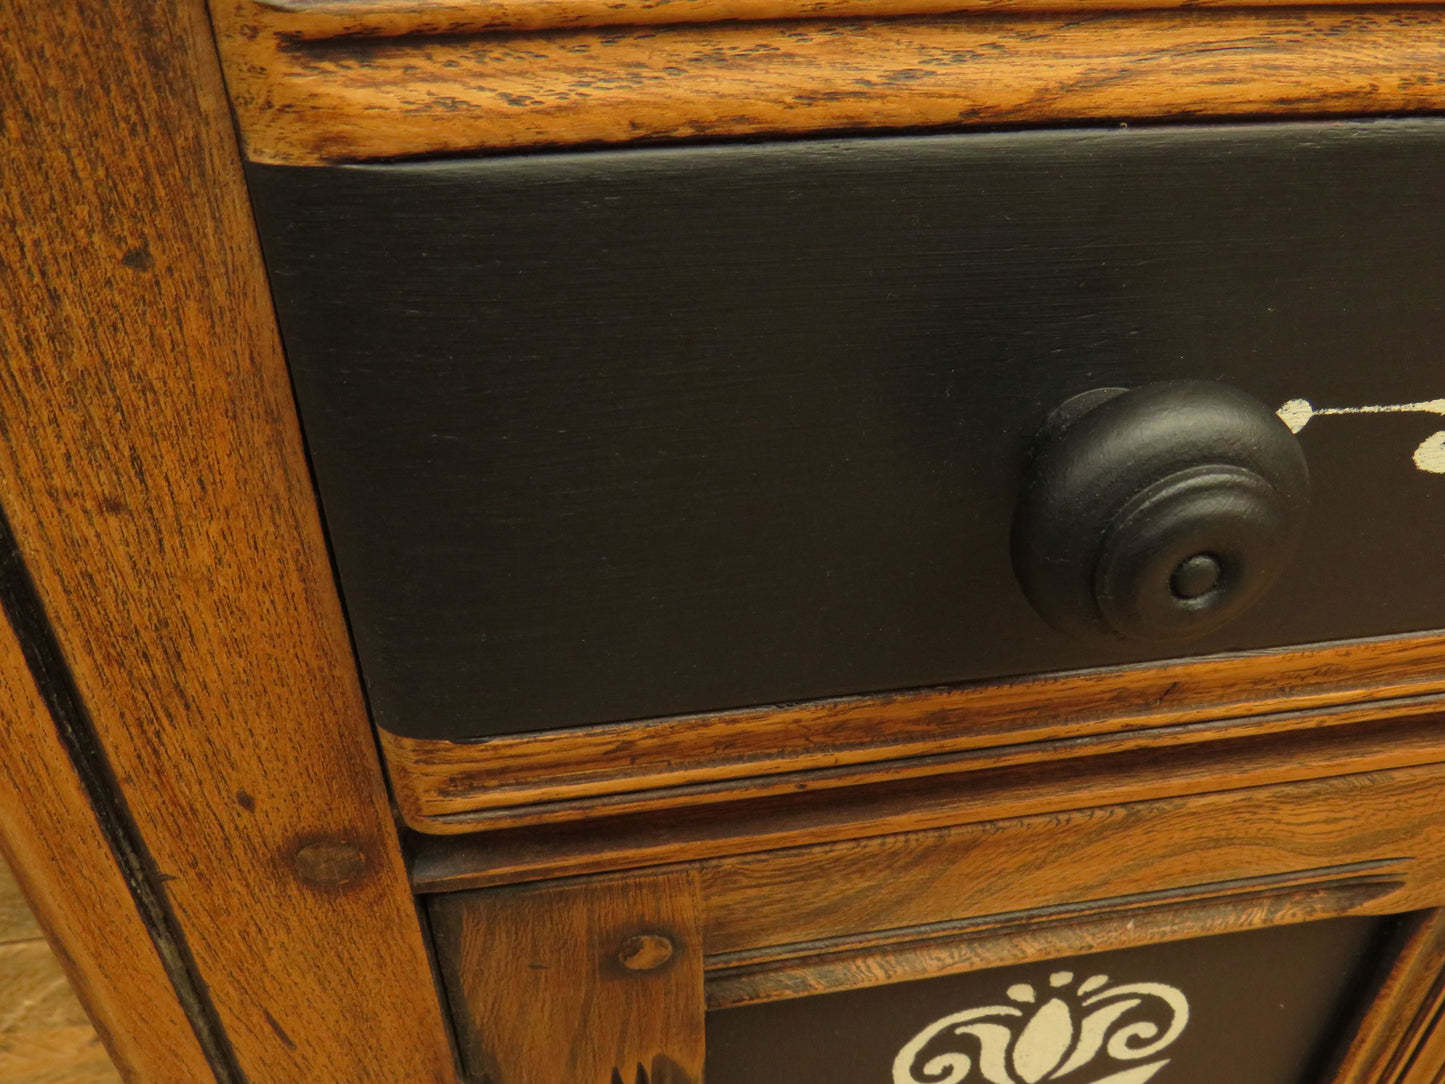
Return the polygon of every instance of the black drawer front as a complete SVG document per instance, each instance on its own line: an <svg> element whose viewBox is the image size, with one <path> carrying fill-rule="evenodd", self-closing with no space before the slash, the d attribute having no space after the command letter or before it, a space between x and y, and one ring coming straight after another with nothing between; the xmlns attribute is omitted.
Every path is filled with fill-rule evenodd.
<svg viewBox="0 0 1445 1084"><path fill-rule="evenodd" d="M1296 399L1324 408L1427 403L1445 396L1444 121L1412 121L1029 132L640 150L322 169L255 168L253 189L300 404L349 613L377 721L395 733L431 737L479 736L1159 658L1401 632L1445 625L1445 478L1411 458L1445 422L1430 409L1313 418L1300 433L1313 488L1306 538L1287 571L1257 606L1221 630L1189 644L1077 639L1050 629L1023 598L1010 565L1009 525L1028 448L1053 408L1079 391L1184 377L1225 382L1276 408Z"/></svg>

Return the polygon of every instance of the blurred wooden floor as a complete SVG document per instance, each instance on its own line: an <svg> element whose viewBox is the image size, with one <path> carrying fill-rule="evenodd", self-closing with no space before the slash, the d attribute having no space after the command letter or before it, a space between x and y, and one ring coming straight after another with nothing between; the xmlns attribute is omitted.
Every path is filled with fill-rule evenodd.
<svg viewBox="0 0 1445 1084"><path fill-rule="evenodd" d="M120 1084L120 1080L54 956L44 940L4 861L0 861L0 1081L4 1084Z"/></svg>

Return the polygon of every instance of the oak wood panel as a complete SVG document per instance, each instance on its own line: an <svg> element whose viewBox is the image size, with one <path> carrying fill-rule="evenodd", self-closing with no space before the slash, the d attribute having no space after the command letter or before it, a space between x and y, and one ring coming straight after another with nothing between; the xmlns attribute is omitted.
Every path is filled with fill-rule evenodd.
<svg viewBox="0 0 1445 1084"><path fill-rule="evenodd" d="M1445 794L1445 766L1432 766L1091 808L702 862L698 879L705 903L704 942L709 956L793 944L838 939L844 951L861 935L1254 877L1275 877L1359 862L1399 861L1399 888L1374 900L1376 913L1432 907L1445 900L1445 829L1436 813Z"/></svg>
<svg viewBox="0 0 1445 1084"><path fill-rule="evenodd" d="M244 1076L255 1081L452 1081L456 1073L351 660L313 501L206 15L198 0L153 4L9 5L3 73L7 134L0 257L7 269L0 383L0 496L99 743L155 871L151 888L166 900ZM71 845L61 823L33 822L10 833L11 856L22 870L60 868L23 852ZM56 927L62 944L89 944L78 932L99 894L55 876L48 883L72 923ZM16 783L61 760L33 734L24 741L34 760ZM114 1012L152 1011L141 989L114 989ZM313 844L351 857L341 864L305 861ZM121 958L142 959L133 936L115 946ZM93 979L105 966L92 957L80 969ZM7 712L25 721L33 716L7 697ZM159 1035L165 1022L154 1020L136 1031ZM205 1079L176 1067L166 1079ZM6 680L20 673L7 648Z"/></svg>
<svg viewBox="0 0 1445 1084"><path fill-rule="evenodd" d="M412 876L422 890L449 889L706 858L983 822L1001 818L1059 813L1098 806L1356 774L1445 761L1439 715L1425 714L1416 719L1357 721L1357 725L1182 746L1145 747L1094 757L1014 764L959 777L945 776L862 785L845 793L809 792L724 805L592 820L575 825L546 825L460 837L420 837L415 840Z"/></svg>
<svg viewBox="0 0 1445 1084"><path fill-rule="evenodd" d="M958 12L1088 11L1186 7L1272 6L1294 0L973 0L671 0L662 4L651 0L258 0L259 7L288 16L280 26L286 34L305 39L351 36L398 36L414 34L471 34L510 30L558 29L571 27L832 17L838 18L944 14ZM1385 0L1319 0L1324 3L1370 4ZM265 29L264 14L259 29Z"/></svg>
<svg viewBox="0 0 1445 1084"><path fill-rule="evenodd" d="M689 870L679 869L573 883L516 886L472 896L441 896L430 906L440 952L458 1014L459 1038L468 1067L476 1076L500 1084L701 1084L703 1057L703 982L696 879Z"/></svg>
<svg viewBox="0 0 1445 1084"><path fill-rule="evenodd" d="M1161 742L1182 740L1163 731L1196 723L1236 721L1249 732L1335 725L1363 717L1338 709L1371 701L1368 718L1418 710L1409 701L1445 690L1445 641L1434 635L1256 653L1166 665L1106 669L1006 682L812 702L794 706L709 714L465 742L407 739L380 733L398 803L410 826L429 832L462 832L488 826L559 821L594 815L717 801L732 791L742 797L958 771L968 764L963 754L987 755L989 765L1011 760L1078 755L1054 743L1107 735L1156 735Z"/></svg>
<svg viewBox="0 0 1445 1084"><path fill-rule="evenodd" d="M1445 16L1432 9L1190 11L1037 16L699 24L459 37L298 41L265 19L252 0L217 0L214 13L247 157L256 162L303 164L500 149L775 134L1081 121L1436 111L1445 101L1438 74L1445 56Z"/></svg>
<svg viewBox="0 0 1445 1084"><path fill-rule="evenodd" d="M10 625L0 620L0 749L0 850L57 953L57 957L121 1075L134 1084L213 1084L215 1079L120 868L32 677ZM6 891L7 928L23 933L29 926L13 926L15 905L25 903Z"/></svg>

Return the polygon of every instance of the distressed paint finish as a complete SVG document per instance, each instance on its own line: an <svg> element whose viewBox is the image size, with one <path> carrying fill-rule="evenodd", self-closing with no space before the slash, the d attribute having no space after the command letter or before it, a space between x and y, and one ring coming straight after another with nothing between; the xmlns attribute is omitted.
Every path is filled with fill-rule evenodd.
<svg viewBox="0 0 1445 1084"><path fill-rule="evenodd" d="M286 13L262 8L252 0L215 0L213 12L246 153L254 162L306 164L489 150L826 132L1136 119L1429 112L1445 107L1445 15L1434 9L1201 11L698 24L497 35L296 41Z"/></svg>
<svg viewBox="0 0 1445 1084"><path fill-rule="evenodd" d="M1402 404L1318 408L1305 399L1292 399L1279 408L1278 415L1297 434L1315 417L1367 414L1401 414L1420 413L1445 415L1445 398ZM1421 442L1412 454L1412 460L1420 470L1430 473L1445 473L1445 431L1437 431Z"/></svg>

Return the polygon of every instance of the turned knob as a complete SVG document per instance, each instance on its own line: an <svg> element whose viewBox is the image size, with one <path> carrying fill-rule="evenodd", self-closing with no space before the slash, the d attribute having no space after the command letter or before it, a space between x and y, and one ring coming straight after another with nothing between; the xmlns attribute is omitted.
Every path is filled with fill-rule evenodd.
<svg viewBox="0 0 1445 1084"><path fill-rule="evenodd" d="M1286 567L1302 534L1308 503L1308 469L1296 436L1268 407L1237 389L1202 381L1168 381L1131 389L1099 389L1071 399L1053 413L1036 443L1024 476L1012 526L1013 563L1019 583L1035 609L1056 629L1081 637L1119 637L1152 641L1186 640L1214 630L1253 606Z"/></svg>

